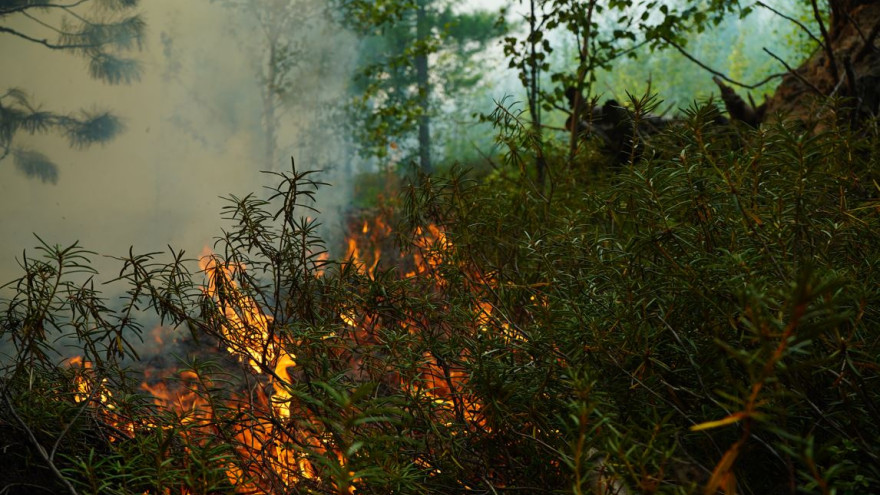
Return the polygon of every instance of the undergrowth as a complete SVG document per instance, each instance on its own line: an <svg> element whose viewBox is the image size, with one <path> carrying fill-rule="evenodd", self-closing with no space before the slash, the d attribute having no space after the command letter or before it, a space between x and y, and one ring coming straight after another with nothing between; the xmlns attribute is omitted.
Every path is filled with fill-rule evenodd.
<svg viewBox="0 0 880 495"><path fill-rule="evenodd" d="M122 302L103 299L88 271L88 251L42 245L42 260L26 260L12 296L0 302L0 335L13 350L0 379L0 464L0 491L92 493L676 493L867 493L880 491L880 343L880 247L877 127L858 131L832 125L817 133L787 123L751 130L719 124L715 108L691 108L682 122L639 146L617 173L595 174L589 148L571 160L550 145L540 151L514 118L503 122L510 159L525 165L539 152L550 159L550 185L541 188L516 171L475 182L462 173L423 178L403 193L398 211L400 248L424 262L382 262L372 274L355 260L325 260L309 209L318 185L309 173L281 174L275 197L232 197L225 215L233 227L215 242L213 264L200 273L180 252L126 256L111 289L127 287ZM139 380L121 368L137 357L126 341L140 335L135 315L146 310L188 330L195 341L229 350L229 357L189 361L181 385L200 398L198 408L161 407L138 391ZM55 350L62 334L91 367L70 366Z"/></svg>

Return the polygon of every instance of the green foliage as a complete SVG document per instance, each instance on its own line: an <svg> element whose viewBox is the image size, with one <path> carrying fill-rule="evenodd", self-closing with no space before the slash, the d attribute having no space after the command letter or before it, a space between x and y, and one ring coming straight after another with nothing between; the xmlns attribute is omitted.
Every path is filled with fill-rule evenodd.
<svg viewBox="0 0 880 495"><path fill-rule="evenodd" d="M684 35L688 52L706 65L725 74L733 80L749 84L779 73L784 68L762 50L764 44L756 43L755 39L768 31L774 32L776 37L787 41L773 49L774 53L794 65L805 58L814 47L811 40L798 38L802 30L788 21L763 10L758 10L765 14L762 18L754 12L745 19L727 18L709 31ZM648 53L647 47L634 51L635 58L623 57L616 59L610 68L597 71L594 92L604 98L614 98L620 101L625 100L624 90L637 94L656 92L673 112L687 108L694 101L702 101L719 92L707 71L700 74L701 69L674 49ZM754 95L757 104L762 103L761 95L770 96L781 79L772 77L768 83L755 90ZM570 50L564 50L557 58L572 57Z"/></svg>
<svg viewBox="0 0 880 495"><path fill-rule="evenodd" d="M359 65L352 89L353 106L350 130L357 140L362 154L368 157L386 158L393 149L402 150L409 157L426 144L416 142L416 130L425 117L442 121L440 107L451 105L479 82L482 70L476 66L475 57L488 43L505 32L505 24L499 21L496 14L485 11L457 14L451 9L454 2L438 1L351 2L342 0L338 2L342 17L341 22L360 34ZM428 73L419 76L418 59L431 57ZM419 22L418 12L421 5L425 13Z"/></svg>
<svg viewBox="0 0 880 495"><path fill-rule="evenodd" d="M753 7L741 7L737 0L657 2L652 0L599 2L594 0L586 2L574 2L567 0L553 0L541 2L530 2L531 8L526 19L529 28L523 37L512 36L505 38L504 48L510 68L516 68L525 88L533 87L534 93L530 98L540 101L546 110L563 101L566 88L571 87L588 94L598 92L593 89L596 74L601 70L611 71L623 56L634 57L641 46L649 46L652 51L667 48L673 44L685 45L694 33L701 33L708 28L717 26L733 11L745 17ZM570 46L564 63L553 63L552 54L566 46ZM532 81L542 80L541 73L549 73L553 88L542 89Z"/></svg>
<svg viewBox="0 0 880 495"><path fill-rule="evenodd" d="M84 250L43 245L44 261L25 259L12 297L0 302L2 338L15 349L3 372L0 434L6 443L4 483L80 493L258 492L361 493L458 493L512 489L537 493L713 493L718 489L748 493L864 493L880 489L877 374L880 352L872 332L880 323L877 161L880 137L872 126L859 136L833 124L821 133L808 133L789 123L752 131L717 125L715 107L694 107L683 123L654 138L639 159L612 176L562 166L566 160L547 148L552 196L541 194L524 174L508 176L503 183L471 181L460 173L424 179L406 191L399 233L402 250L417 253L427 262L407 277L407 265L385 261L372 275L351 261L322 261L322 245L307 214L318 185L307 173L283 174L272 198L232 197L224 213L233 226L217 241L205 291L180 252L164 263L155 254L126 256L117 282L130 287L115 311L95 291ZM166 322L187 326L196 338L230 351L210 363L192 361L182 386L201 398L200 407L182 411L152 406L118 360L135 357L127 341L139 331L133 315L148 308ZM504 109L497 120L514 166L518 154L536 152L526 124ZM72 367L59 363L54 350L61 336L94 366Z"/></svg>
<svg viewBox="0 0 880 495"><path fill-rule="evenodd" d="M473 201L456 200L472 208L457 210L455 245L496 281L494 305L508 322L527 311L521 330L529 343L513 341L530 349L535 369L552 370L557 361L560 374L594 377L591 393L605 427L590 437L593 447L609 455L604 465L621 475L635 491L689 492L699 484L719 486L728 471L715 467L724 452L739 452L726 457L742 492L783 492L790 483L818 493L835 487L839 492L856 493L864 487L836 471L871 472L869 485L878 486L876 465L863 459L876 455L875 398L868 398L874 371L876 356L874 349L857 358L850 353L868 343L862 339L876 324L877 314L865 309L876 304L876 237L875 192L864 179L876 176L876 162L869 158L877 145L876 136L864 142L840 130L811 137L784 125L750 134L743 149L732 151L726 129L714 125L711 111L691 110L688 123L666 136L657 157L634 165L614 178L614 187L583 193L583 178L573 188L557 187L550 209L526 189L518 194L498 192L494 201L478 193ZM695 423L735 416L737 425L690 432ZM846 450L855 441L862 454L842 459L829 453ZM691 488L676 472L702 472ZM518 242L510 242L510 231L525 232ZM532 425L519 423L509 430L523 431ZM836 420L837 408L852 421ZM816 456L816 441L827 454ZM535 309L532 297L546 302ZM529 385L517 379L518 390Z"/></svg>
<svg viewBox="0 0 880 495"><path fill-rule="evenodd" d="M691 106L681 120L648 137L640 127L659 102L628 95L627 139L615 169L590 138L565 142L544 137L534 107L561 95L534 90L551 48L536 25L562 26L578 39L578 70L555 81L585 88L595 71L623 53L588 11L600 3L547 2L556 12L540 19L533 10L529 38L507 44L530 92L529 115L504 101L490 117L503 158L495 173L480 182L459 171L421 178L379 211L397 204L396 249L385 249L373 259L329 259L313 218L319 185L312 172L275 173L276 186L267 198L230 196L222 215L230 222L198 269L180 252L123 255L119 275L106 286L97 283L87 250L40 243L41 259L21 258L22 277L7 285L0 301L0 344L9 349L0 376L0 481L3 492L133 493L500 493L870 493L880 490L879 348L873 330L880 326L879 132L876 120L855 131L830 118L819 125L784 122L754 130L721 123L714 105ZM179 373L177 403L143 394L136 350L144 313L190 332L190 354ZM716 25L737 3L717 1L700 10L689 4L663 9L655 2L609 2L627 22L641 19L644 39L682 41L684 30ZM405 19L411 3L379 2L354 21L387 27ZM70 140L88 139L113 125L99 117L84 119ZM43 129L50 124L32 111L2 132ZM373 191L396 180L392 175L360 181ZM539 163L546 168L546 183L530 179ZM393 42L391 29L374 42ZM662 17L640 14L656 6ZM108 301L99 290L123 295Z"/></svg>

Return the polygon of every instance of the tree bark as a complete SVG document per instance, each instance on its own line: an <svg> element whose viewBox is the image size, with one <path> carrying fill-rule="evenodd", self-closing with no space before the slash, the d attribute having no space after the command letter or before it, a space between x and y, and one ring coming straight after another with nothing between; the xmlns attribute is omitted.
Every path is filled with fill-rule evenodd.
<svg viewBox="0 0 880 495"><path fill-rule="evenodd" d="M536 4L535 0L530 0L530 15L529 19L530 27L530 47L529 78L527 91L529 111L532 119L532 127L535 134L536 148L536 179L538 184L541 188L545 185L547 162L543 154L543 141L541 117L541 110L538 103L540 96L540 88L539 84L540 72L540 64L537 58L537 42L533 35L537 29L536 25L537 19Z"/></svg>
<svg viewBox="0 0 880 495"><path fill-rule="evenodd" d="M829 105L828 97L844 98L843 107L847 108L853 124L858 125L864 118L880 114L880 49L877 44L880 27L880 3L866 0L831 0L831 16L827 39L828 47L817 51L803 64L785 76L774 94L767 102L765 122L771 122L781 118L801 120L809 125L820 121L832 112L840 110ZM830 63L828 53L833 54L834 64ZM841 68L835 73L830 67Z"/></svg>

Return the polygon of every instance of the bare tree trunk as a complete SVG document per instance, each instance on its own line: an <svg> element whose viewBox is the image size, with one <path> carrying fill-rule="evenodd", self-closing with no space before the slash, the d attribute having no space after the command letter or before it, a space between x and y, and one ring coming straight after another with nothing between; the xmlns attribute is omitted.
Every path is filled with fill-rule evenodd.
<svg viewBox="0 0 880 495"><path fill-rule="evenodd" d="M277 125L276 107L277 81L277 40L270 37L268 44L269 51L263 90L263 117L264 137L265 141L264 146L264 159L266 170L276 171Z"/></svg>
<svg viewBox="0 0 880 495"><path fill-rule="evenodd" d="M880 27L880 3L866 0L830 0L831 10L830 26L823 30L823 49L819 50L808 60L785 76L773 96L767 103L765 120L774 120L777 115L810 123L817 122L835 110L831 108L826 97L844 97L844 108L848 111L837 115L849 114L851 124L856 125L868 118L880 114L880 49L877 44ZM832 67L840 68L836 72ZM834 63L829 62L833 56Z"/></svg>
<svg viewBox="0 0 880 495"><path fill-rule="evenodd" d="M535 133L536 147L536 168L537 182L542 189L546 180L546 172L547 164L546 159L543 154L543 141L541 117L541 110L538 103L540 95L539 94L540 88L539 84L540 72L539 62L537 58L537 42L532 34L534 34L536 30L537 17L535 0L530 0L530 14L529 18L530 30L530 60L528 68L529 72L529 78L527 90L528 102L529 109L532 120L533 133Z"/></svg>
<svg viewBox="0 0 880 495"><path fill-rule="evenodd" d="M428 57L425 43L429 34L429 27L426 17L425 4L426 0L419 0L417 11L417 42L420 47L415 60L417 75L417 83L419 95L419 104L421 112L418 125L419 155L419 160L421 171L426 174L430 174L433 170L430 158L430 148L431 142L430 138L429 95L430 95Z"/></svg>

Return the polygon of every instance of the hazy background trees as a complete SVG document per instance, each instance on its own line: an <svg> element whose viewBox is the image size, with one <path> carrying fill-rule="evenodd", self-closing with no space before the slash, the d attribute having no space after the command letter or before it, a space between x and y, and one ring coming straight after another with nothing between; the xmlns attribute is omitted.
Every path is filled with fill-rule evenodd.
<svg viewBox="0 0 880 495"><path fill-rule="evenodd" d="M347 22L373 29L370 35L342 31L338 11L312 17L299 1L212 3L157 0L150 4L161 30L145 40L147 67L137 93L99 92L96 98L131 116L130 132L87 159L77 175L51 189L21 175L0 175L4 233L49 229L53 239L17 258L20 279L0 289L0 342L12 350L0 356L0 465L0 491L28 493L32 486L72 493L218 492L409 493L608 493L648 492L701 493L874 493L880 485L877 412L878 344L871 330L880 324L877 195L878 107L861 100L876 74L880 7L872 5L873 25L859 15L862 2L805 3L771 18L811 13L821 34L800 20L814 51L805 69L786 74L781 84L807 112L799 123L727 123L712 102L675 109L676 121L642 141L639 121L658 109L650 94L630 94L628 83L667 91L680 82L664 73L702 66L690 80L713 74L734 86L753 77L737 55L711 58L739 33L723 26L732 15L754 20L755 8L732 1L522 1L499 23L512 25L501 48L465 41L466 58L455 55L454 22L428 30L432 4L398 0L350 3ZM488 116L501 150L488 149L477 173L445 168L461 154L430 155L442 145L432 132L441 114L460 112L466 94L443 90L435 68L445 53L483 69L462 76L462 86L488 92L490 81L507 81ZM320 149L353 158L347 144L359 145L329 114L368 93L351 86L359 40L383 49L397 27L413 47L397 86L385 86L394 72L376 64L368 110L381 109L375 122L396 132L376 135L400 156L342 163ZM186 332L188 358L212 348L210 362L189 358L178 382L205 401L205 408L155 408L138 376L122 366L138 357L146 315ZM402 175L394 157L438 174L404 188L388 208L374 208L344 188L380 165L392 180ZM319 230L315 209L353 235L387 234L368 269L349 250L326 261L324 247L341 244ZM614 155L581 130L601 102L623 128ZM254 176L289 152L298 167L258 181L276 186L254 194ZM105 261L63 237L73 235L100 249L123 253L110 269L94 270L90 260ZM215 217L214 195L229 189L222 227L194 211ZM820 100L820 113L802 102L810 90ZM91 367L64 360L68 351L81 354ZM342 181L319 193L314 179ZM0 66L19 54L0 46ZM409 96L385 107L389 90ZM771 59L788 66L773 45ZM621 63L632 54L644 67ZM85 214L74 205L93 198Z"/></svg>
<svg viewBox="0 0 880 495"><path fill-rule="evenodd" d="M432 172L432 149L440 149L431 139L431 124L454 106L457 100L467 97L465 91L475 85L480 77L480 71L473 63L474 56L485 49L489 42L504 33L506 26L497 13L483 10L464 12L454 9L464 3L441 0L418 0L414 2L376 3L341 0L340 20L361 36L358 54L359 65L355 74L352 88L353 106L351 116L353 120L348 130L353 133L365 155L383 159L393 150L402 150L405 162L417 156L420 169L424 172Z"/></svg>
<svg viewBox="0 0 880 495"><path fill-rule="evenodd" d="M473 117L473 113L488 115L503 97L539 114L525 116L549 139L567 141L565 87L579 81L579 67L596 67L584 73L584 97L625 99L625 91L641 92L649 80L673 116L679 108L714 91L709 75L655 36L645 45L649 33L663 33L714 68L751 83L759 78L751 57L760 56L761 75L780 69L747 34L777 29L784 43L773 50L793 64L813 42L798 27L759 7L740 20L735 2L719 2L713 11L732 15L708 15L691 2L667 2L669 14L681 18L681 27L665 22L658 7L644 2L598 2L589 31L582 15L591 3L535 2L535 36L530 36L531 2L511 2L501 24L497 1L488 12L475 2L429 2L422 5L430 30L424 43L418 43L418 2L199 2L183 4L159 0L138 7L149 23L142 36L140 84L129 86L91 85L79 59L4 32L0 55L3 65L22 69L4 73L0 86L24 89L31 110L42 100L54 114L84 120L78 108L101 117L107 107L117 117L96 122L124 124L129 131L101 148L67 151L67 144L17 131L15 140L31 159L62 156L76 172L57 182L50 202L43 201L42 183L24 180L23 171L58 169L0 167L5 231L20 242L3 245L6 260L19 251L13 244L29 244L31 231L57 232L66 238L105 239L109 251L140 241L159 247L182 238L190 250L198 250L212 234L218 192L256 189L261 182L260 169L287 167L292 155L300 166L331 170L334 188L324 194L328 210L339 212L372 200L351 193L349 188L373 180L372 171L420 166L426 148L432 169L442 170L459 159L485 173L501 161L490 125ZM134 3L122 2L123 10L107 10L105 3L84 2L78 9L90 15L97 6L102 19L134 13ZM500 25L520 48L513 69L498 36ZM782 12L799 18L815 31L807 2ZM427 54L428 81L419 92L417 53ZM11 94L3 97L3 107L29 114ZM537 69L526 85L520 80L522 67ZM419 129L430 129L428 147L419 136ZM612 71L601 68L602 57L610 58ZM95 196L80 193L90 187L103 191ZM40 26L26 18L15 21L25 26ZM338 230L341 221L331 220L327 230ZM689 22L709 27L703 30L686 28ZM753 91L757 101L770 86ZM60 73L64 92L55 91ZM2 20L17 19L10 10Z"/></svg>

